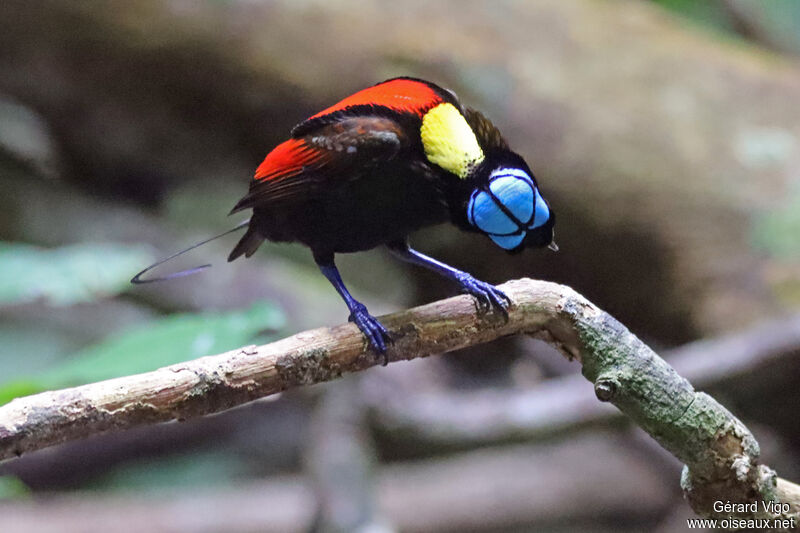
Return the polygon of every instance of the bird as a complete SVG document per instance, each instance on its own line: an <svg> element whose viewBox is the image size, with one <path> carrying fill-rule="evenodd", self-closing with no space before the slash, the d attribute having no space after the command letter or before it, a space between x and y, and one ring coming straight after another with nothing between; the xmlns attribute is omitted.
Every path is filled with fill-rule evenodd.
<svg viewBox="0 0 800 533"><path fill-rule="evenodd" d="M449 221L463 231L482 234L508 253L517 253L526 248L547 247L557 251L552 235L556 216L541 193L535 176L523 158L511 149L497 128L481 113L462 104L454 92L419 78L397 77L363 89L302 121L291 130L290 138L270 151L255 171L247 193L235 204L230 214L252 209L247 229L230 254L227 261L252 256L264 241L298 242L309 248L317 265L347 305L349 321L355 323L376 355L386 357L387 347L392 341L390 333L348 290L335 263L335 255L386 247L396 258L432 270L459 285L462 291L475 297L480 310L496 312L506 317L512 300L498 288L409 247L408 235L424 227Z"/></svg>

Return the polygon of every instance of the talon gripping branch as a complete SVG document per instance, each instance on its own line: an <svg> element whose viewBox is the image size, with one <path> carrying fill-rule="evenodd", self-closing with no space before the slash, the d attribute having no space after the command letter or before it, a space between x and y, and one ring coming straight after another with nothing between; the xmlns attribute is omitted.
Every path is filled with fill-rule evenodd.
<svg viewBox="0 0 800 533"><path fill-rule="evenodd" d="M400 259L429 268L457 282L464 291L476 297L483 308L491 307L505 315L509 300L498 288L409 248L406 238L411 231L448 220L465 231L480 232L511 254L530 246L557 249L553 241L554 216L525 160L511 150L499 132L482 114L462 105L454 93L424 80L397 77L358 92L302 122L291 131L291 138L272 150L257 169L248 192L231 211L253 210L246 232L227 260L251 256L264 240L303 243L311 249L316 263L344 300L350 312L350 319L360 328L376 353L385 354L389 333L346 288L333 261L335 254L361 251L384 245Z"/></svg>

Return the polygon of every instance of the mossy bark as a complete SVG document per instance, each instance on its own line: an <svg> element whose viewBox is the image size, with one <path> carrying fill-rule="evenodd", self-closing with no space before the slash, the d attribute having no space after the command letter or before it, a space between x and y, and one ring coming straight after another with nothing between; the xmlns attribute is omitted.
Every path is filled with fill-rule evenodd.
<svg viewBox="0 0 800 533"><path fill-rule="evenodd" d="M713 501L743 502L772 500L790 503L792 516L798 513L797 486L777 479L775 472L759 463L759 447L754 437L739 420L707 394L699 392L620 323L567 286L528 279L511 281L501 286L513 301L508 318L480 312L471 296L458 296L382 318L395 340L388 353L389 361L406 360L455 350L515 334L530 334L545 339L570 358L578 358L600 401L611 402L687 466L682 482L691 506L701 515L714 516ZM344 374L362 370L380 363L353 324L304 332L268 345L246 347L216 356L209 356L142 374L17 399L0 408L0 459L97 433L168 420L181 420L227 409L287 389L332 380ZM765 516L759 507L758 517Z"/></svg>

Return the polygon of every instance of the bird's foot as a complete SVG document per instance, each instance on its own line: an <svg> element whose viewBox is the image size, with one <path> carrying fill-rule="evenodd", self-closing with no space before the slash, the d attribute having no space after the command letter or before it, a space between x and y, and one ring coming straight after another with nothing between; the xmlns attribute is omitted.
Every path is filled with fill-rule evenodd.
<svg viewBox="0 0 800 533"><path fill-rule="evenodd" d="M361 331L366 337L370 345L377 355L382 361L383 366L388 365L387 344L391 343L391 338L387 329L374 317L370 315L367 309L363 304L356 302L356 305L351 310L349 321L355 323Z"/></svg>
<svg viewBox="0 0 800 533"><path fill-rule="evenodd" d="M478 303L479 309L484 312L488 311L490 308L503 315L504 318L508 319L508 309L511 303L510 298L502 291L489 283L478 280L469 274L465 273L461 273L456 279L461 286L463 291L475 297Z"/></svg>

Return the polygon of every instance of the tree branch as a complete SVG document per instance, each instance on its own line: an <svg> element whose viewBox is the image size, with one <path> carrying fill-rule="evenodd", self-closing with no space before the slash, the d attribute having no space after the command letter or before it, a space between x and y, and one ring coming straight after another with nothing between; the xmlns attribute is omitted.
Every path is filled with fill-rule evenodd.
<svg viewBox="0 0 800 533"><path fill-rule="evenodd" d="M413 435L424 442L439 445L482 445L510 439L545 439L579 429L613 424L624 415L609 405L597 402L580 375L570 374L548 379L532 388L468 391L439 390L411 393L414 376L406 376L398 382L396 375L386 373L369 376L376 383L369 388L368 401L382 427L399 435ZM668 363L695 386L704 389L713 389L725 383L734 390L739 382L770 371L770 366L788 364L800 355L800 313L757 325L745 331L691 343L665 353Z"/></svg>
<svg viewBox="0 0 800 533"><path fill-rule="evenodd" d="M568 287L528 279L511 281L501 286L514 302L507 321L496 315L479 313L471 296L454 297L384 317L382 322L392 330L395 341L389 352L389 361L422 357L491 341L502 336L523 333L542 338L582 364L583 375L593 383L598 400L611 402L686 465L681 484L695 512L712 517L714 500L741 502L778 500L790 502L792 516L798 514L797 486L780 480L771 469L759 464L759 446L751 433L740 421L708 395L699 392L621 324ZM151 372L18 399L0 408L0 459L108 430L213 413L290 388L322 382L376 365L376 359L366 351L363 337L353 324L304 332L265 346L252 346L167 367ZM771 515L760 507L751 516L763 518Z"/></svg>

